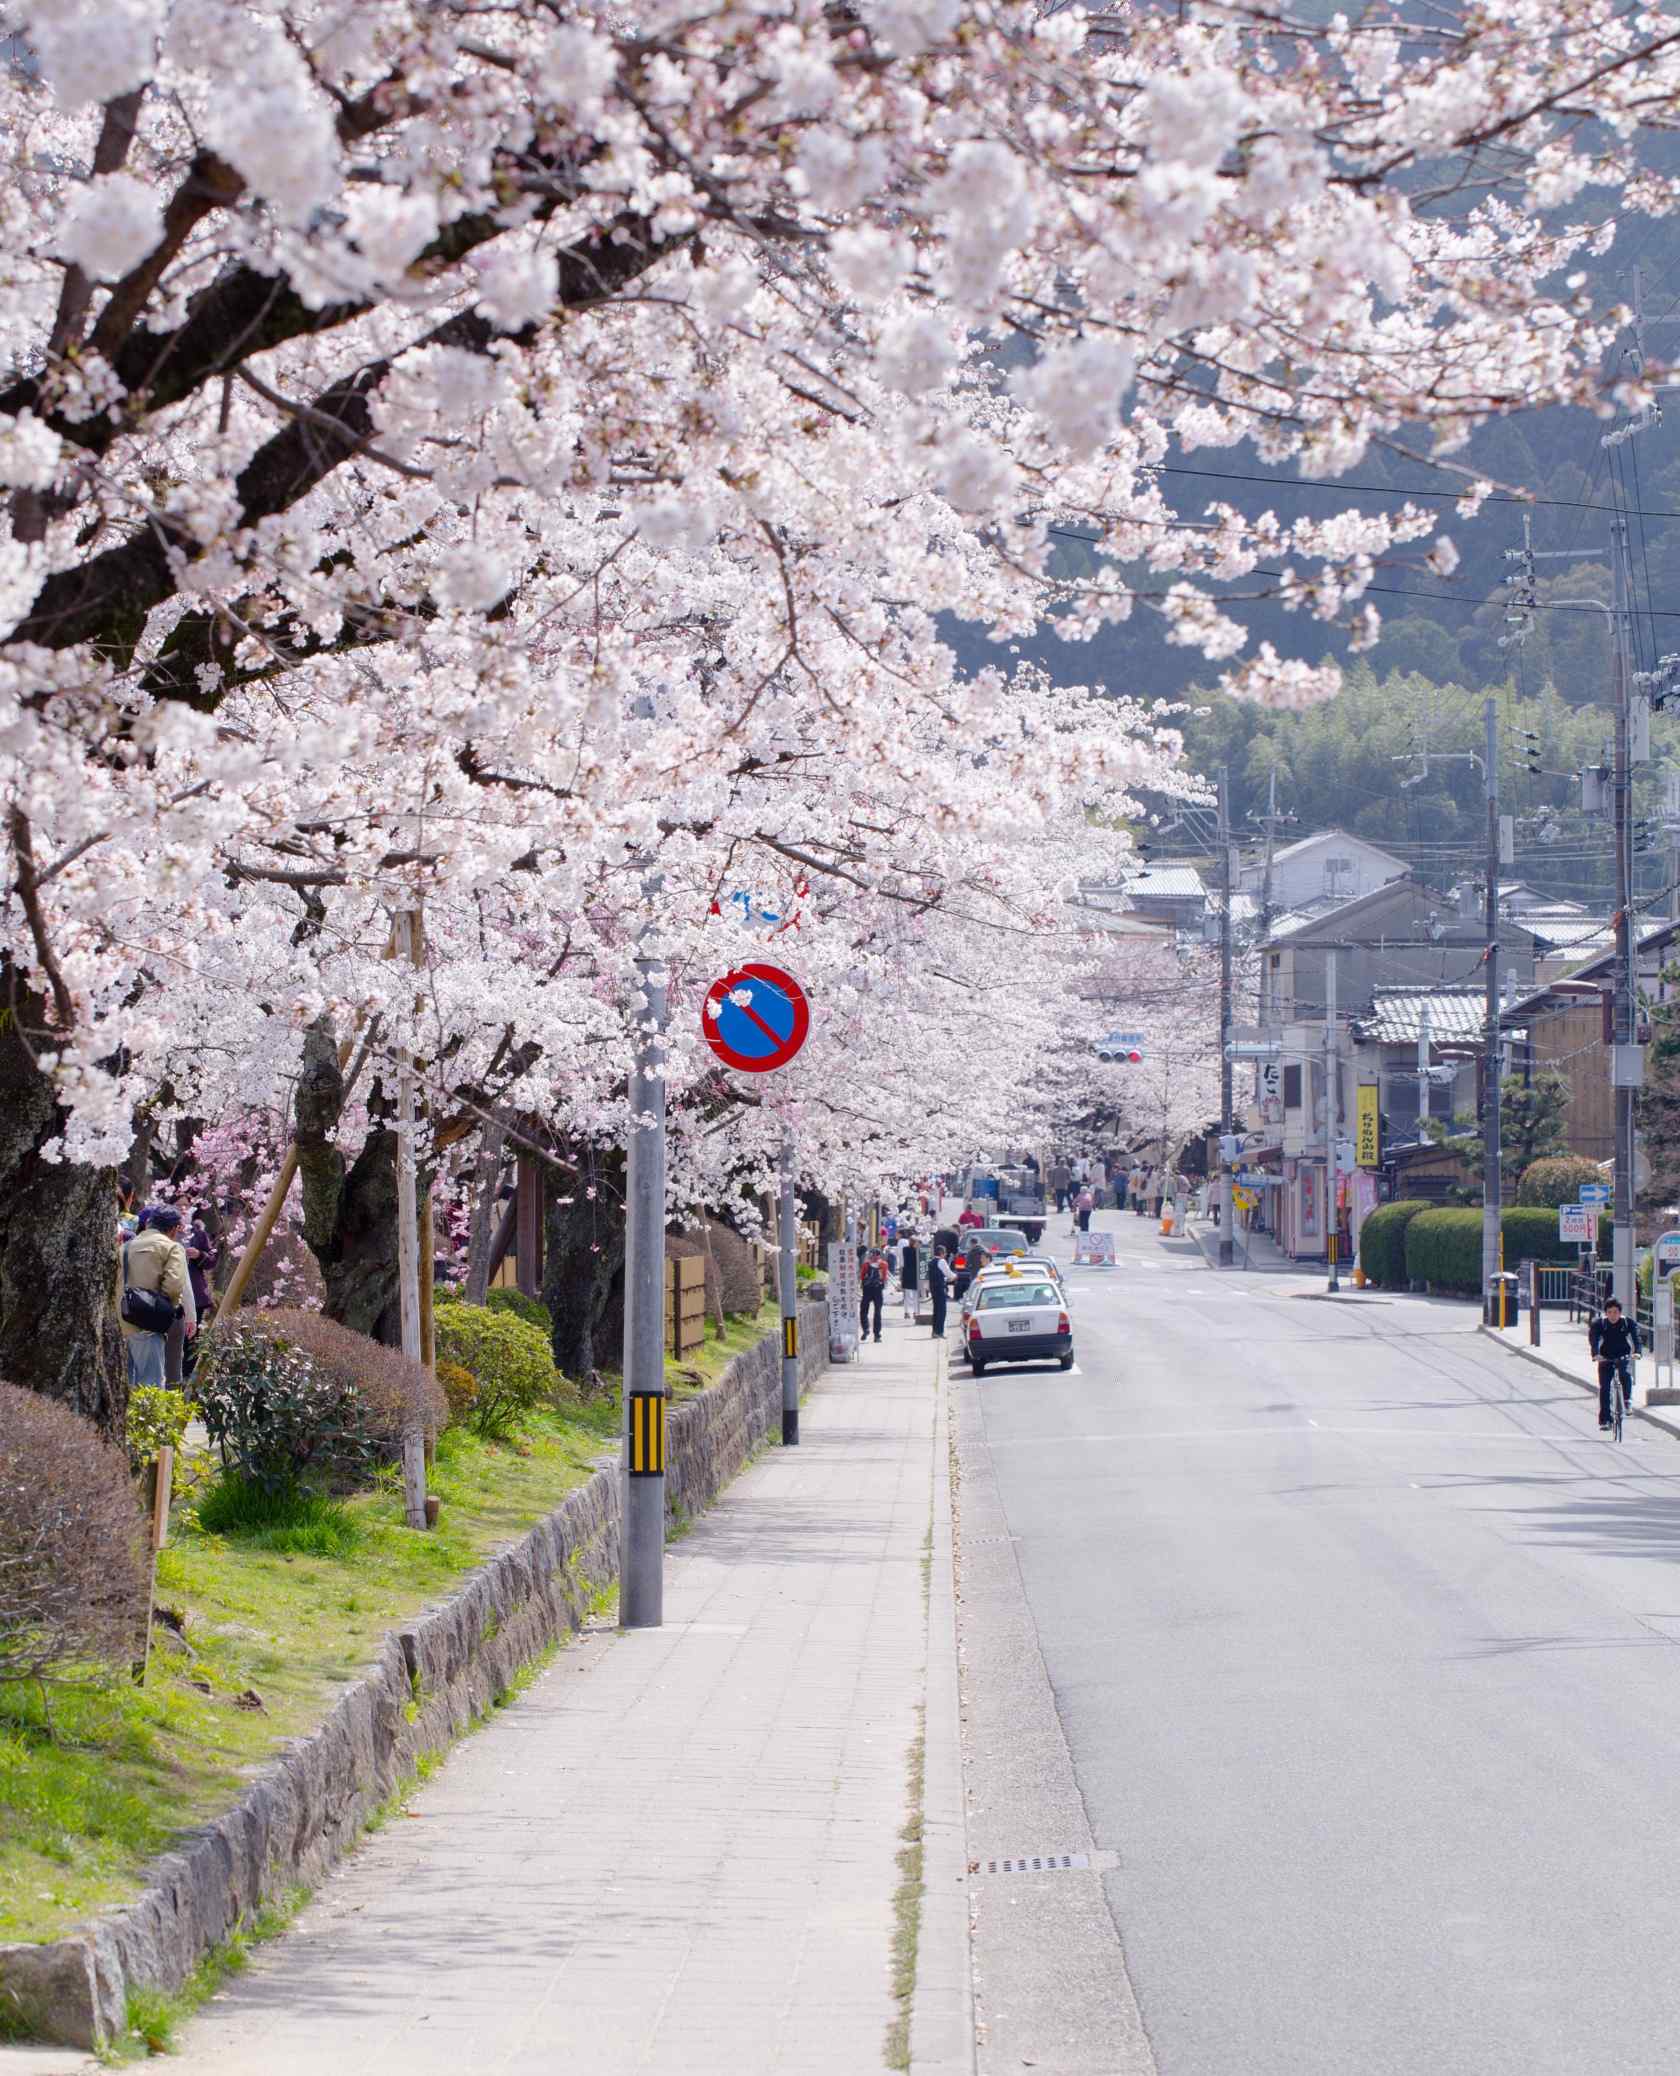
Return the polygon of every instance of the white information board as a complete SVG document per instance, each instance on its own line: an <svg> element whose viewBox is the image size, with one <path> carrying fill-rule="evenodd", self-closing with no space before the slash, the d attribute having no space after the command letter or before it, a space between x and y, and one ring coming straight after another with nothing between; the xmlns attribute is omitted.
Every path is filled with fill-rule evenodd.
<svg viewBox="0 0 1680 2076"><path fill-rule="evenodd" d="M1116 1265L1115 1237L1112 1232L1085 1231L1075 1233L1074 1263Z"/></svg>
<svg viewBox="0 0 1680 2076"><path fill-rule="evenodd" d="M830 1362L847 1362L856 1358L861 1338L860 1314L861 1286L855 1246L831 1242L828 1249Z"/></svg>
<svg viewBox="0 0 1680 2076"><path fill-rule="evenodd" d="M1590 1204L1566 1204L1558 1206L1559 1236L1560 1243L1591 1244L1596 1235L1598 1219L1598 1206Z"/></svg>

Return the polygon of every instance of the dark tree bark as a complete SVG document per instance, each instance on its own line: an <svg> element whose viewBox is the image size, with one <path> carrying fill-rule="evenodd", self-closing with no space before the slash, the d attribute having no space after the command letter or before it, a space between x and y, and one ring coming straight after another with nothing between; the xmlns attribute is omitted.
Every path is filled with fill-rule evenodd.
<svg viewBox="0 0 1680 2076"><path fill-rule="evenodd" d="M335 1138L346 1096L345 1078L331 1026L323 1022L310 1027L295 1105L303 1236L319 1264L325 1285L328 1316L391 1347L400 1345L397 1233L396 1135L380 1123L371 1129L354 1163L347 1164ZM376 1082L368 1103L376 1117L382 1106ZM429 1174L418 1179L422 1193L429 1184Z"/></svg>
<svg viewBox="0 0 1680 2076"><path fill-rule="evenodd" d="M579 1157L577 1177L565 1202L550 1195L546 1221L546 1263L543 1296L553 1322L553 1352L556 1363L567 1376L586 1387L591 1372L604 1366L618 1367L622 1360L624 1240L624 1157L621 1151L585 1152Z"/></svg>
<svg viewBox="0 0 1680 2076"><path fill-rule="evenodd" d="M472 1214L466 1253L465 1296L468 1303L483 1304L486 1300L489 1278L493 1272L491 1256L500 1216L498 1193L506 1128L499 1117L483 1125L472 1179Z"/></svg>
<svg viewBox="0 0 1680 2076"><path fill-rule="evenodd" d="M114 1438L120 1435L127 1408L126 1369L117 1314L117 1170L44 1159L42 1150L63 1128L53 1086L33 1055L51 1042L42 1001L8 971L0 979L8 1006L0 1013L0 1378L65 1403Z"/></svg>

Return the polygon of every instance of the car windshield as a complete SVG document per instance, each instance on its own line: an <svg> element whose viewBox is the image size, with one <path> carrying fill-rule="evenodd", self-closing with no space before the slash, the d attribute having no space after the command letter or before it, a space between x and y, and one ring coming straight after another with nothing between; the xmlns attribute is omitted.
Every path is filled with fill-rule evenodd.
<svg viewBox="0 0 1680 2076"><path fill-rule="evenodd" d="M1000 1280L996 1285L988 1285L982 1292L979 1301L981 1309L998 1309L1059 1303L1057 1293L1049 1283L1020 1280Z"/></svg>
<svg viewBox="0 0 1680 2076"><path fill-rule="evenodd" d="M973 1234L974 1243L995 1252L1003 1250L1015 1252L1025 1252L1026 1243L1024 1235L1009 1229L982 1229Z"/></svg>

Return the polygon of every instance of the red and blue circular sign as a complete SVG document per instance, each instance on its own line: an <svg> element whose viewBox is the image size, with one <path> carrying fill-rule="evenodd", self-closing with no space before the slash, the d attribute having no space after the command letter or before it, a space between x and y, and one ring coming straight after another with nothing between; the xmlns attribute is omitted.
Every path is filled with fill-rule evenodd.
<svg viewBox="0 0 1680 2076"><path fill-rule="evenodd" d="M709 1046L723 1063L739 1071L759 1073L787 1065L804 1045L811 1024L808 1000L798 982L784 970L769 964L748 964L722 977L709 989L702 1012L702 1032Z"/></svg>

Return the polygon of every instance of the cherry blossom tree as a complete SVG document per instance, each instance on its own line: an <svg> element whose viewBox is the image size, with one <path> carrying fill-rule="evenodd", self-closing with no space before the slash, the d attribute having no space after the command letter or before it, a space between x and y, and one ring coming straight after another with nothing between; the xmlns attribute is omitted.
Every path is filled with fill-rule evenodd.
<svg viewBox="0 0 1680 2076"><path fill-rule="evenodd" d="M1173 450L1238 444L1333 475L1380 442L1448 455L1486 417L1548 401L1596 399L1608 324L1575 272L1628 212L1670 209L1673 186L1640 167L1639 131L1668 119L1680 81L1680 30L1588 0L1519 0L1404 36L1381 21L1222 6L1096 16L1003 0L748 0L723 8L304 0L26 0L16 11L33 58L4 82L5 297L1 299L0 780L9 850L0 1049L0 1371L109 1413L109 1178L143 1102L210 1119L288 1099L309 1030L374 1033L367 1103L393 1046L419 1054L438 1120L526 1102L581 1145L620 1136L643 950L693 985L728 941L732 900L789 918L825 1035L772 1092L724 1090L690 1027L670 1060L683 1118L674 1203L746 1186L793 1123L814 1180L855 1179L1004 1126L1069 982L1056 902L1086 809L1172 784L1173 743L1133 699L1057 689L1007 668L1006 645L1052 613L1069 641L1146 610L1269 700L1323 697L1334 681L1267 651L1250 658L1222 599L1263 590L1374 635L1368 588L1386 558L1455 552L1413 508L1292 525L1173 505L1156 466ZM393 909L422 904L431 949L419 979L384 956ZM944 636L958 619L989 630L1001 665L963 680ZM1068 580L1056 544L1067 529L1096 541L1095 575Z"/></svg>

